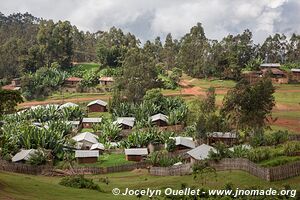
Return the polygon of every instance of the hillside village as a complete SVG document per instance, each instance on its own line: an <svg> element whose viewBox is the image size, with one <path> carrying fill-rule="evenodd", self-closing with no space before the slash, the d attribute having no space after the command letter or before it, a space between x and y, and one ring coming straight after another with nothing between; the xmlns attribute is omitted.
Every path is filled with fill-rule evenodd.
<svg viewBox="0 0 300 200"><path fill-rule="evenodd" d="M89 195L93 198L103 195L104 199L112 199L111 190L115 187L125 188L129 185L135 189L147 187L161 188L165 185L178 188L197 187L205 191L213 187L224 188L235 186L245 188L259 187L264 188L269 185L273 187L299 190L300 174L300 73L298 46L286 45L286 53L284 59L281 54L282 40L280 33L270 37L260 46L254 44L249 30L235 36L229 35L219 42L206 39L202 25L198 23L179 41L172 38L169 33L163 45L158 38L142 45L135 36L114 27L108 31L94 34L79 32L68 22L59 22L47 21L20 14L25 20L18 21L19 17L12 15L7 17L5 26L20 30L21 24L28 28L25 35L16 35L32 46L15 56L24 59L9 63L9 69L0 66L1 105L0 110L0 179L9 180L6 185L24 184L24 190L32 190L28 185L38 184L46 192L49 183L49 192L61 191L57 198L62 199L66 197L60 195L81 194ZM62 34L58 38L63 39L47 51L43 51L58 32ZM295 34L286 44L300 43L299 37ZM78 54L81 45L84 52L95 51L91 54ZM36 41L32 44L28 37L36 34ZM0 181L0 193L8 196L12 193L6 190L2 193ZM70 35L64 35L62 30L70 30ZM20 183L13 177L25 178ZM6 30L0 27L4 38ZM173 195L164 198L176 199ZM45 34L46 29L53 34ZM28 19L33 22L26 25ZM76 37L81 34L81 41ZM60 52L68 47L71 49ZM9 48L4 45L0 48ZM204 195L200 197L210 198Z"/></svg>

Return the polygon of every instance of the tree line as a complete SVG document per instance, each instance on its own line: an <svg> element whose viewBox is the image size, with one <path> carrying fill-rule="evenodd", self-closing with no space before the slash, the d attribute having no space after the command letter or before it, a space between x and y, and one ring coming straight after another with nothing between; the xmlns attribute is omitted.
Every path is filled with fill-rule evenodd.
<svg viewBox="0 0 300 200"><path fill-rule="evenodd" d="M113 27L108 31L99 31L95 33L85 32L79 30L68 21L60 21L56 22L35 17L28 13L22 14L19 13L6 16L0 13L0 79L6 78L10 79L14 77L22 76L26 73L32 73L43 66L50 67L55 61L64 70L72 66L72 62L94 61L100 63L102 68L117 68L122 67L123 72L130 71L141 71L149 69L149 75L155 66L167 70L171 70L177 68L182 70L189 75L200 78L211 77L215 77L223 79L228 79L239 80L243 69L256 70L261 62L279 62L291 67L296 67L300 61L300 35L294 34L289 38L283 34L270 35L262 44L254 44L252 32L248 29L243 32L236 35L230 34L219 41L210 39L206 37L204 29L201 22L192 27L189 32L179 39L173 39L172 35L169 33L163 42L159 36L153 41L147 41L143 44L132 33L125 33L120 29ZM126 69L129 64L132 69Z"/></svg>

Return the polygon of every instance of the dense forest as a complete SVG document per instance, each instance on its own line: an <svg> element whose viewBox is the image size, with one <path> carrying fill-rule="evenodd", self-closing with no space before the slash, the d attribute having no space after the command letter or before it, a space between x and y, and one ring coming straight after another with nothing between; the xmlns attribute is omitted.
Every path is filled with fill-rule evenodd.
<svg viewBox="0 0 300 200"><path fill-rule="evenodd" d="M46 68L57 68L49 70L56 74L55 70L66 72L77 62L95 62L100 63L99 69L107 69L109 73L121 75L118 82L119 88L127 89L126 85L131 85L130 90L124 92L129 94L143 87L147 90L160 84L156 77L163 71L172 72L175 80L180 70L191 76L200 78L215 77L222 79L240 80L242 70L256 70L262 62L279 62L288 68L297 68L300 61L300 35L294 34L289 38L283 34L270 35L262 44L254 44L250 29L236 35L228 35L219 41L210 39L206 37L204 29L200 22L191 28L189 32L179 39L173 39L169 33L164 40L158 37L153 41L147 41L143 44L132 33L125 33L120 29L113 27L108 31L99 31L95 33L80 31L68 21L60 21L56 22L35 17L28 13L23 14L19 13L6 16L0 13L0 84L6 84L14 77L24 77L26 83L26 77L33 78L33 74L39 70L48 73ZM145 77L136 85L135 81L141 76ZM25 84L25 88L32 85ZM62 76L57 82L61 82ZM134 99L139 97L131 97Z"/></svg>

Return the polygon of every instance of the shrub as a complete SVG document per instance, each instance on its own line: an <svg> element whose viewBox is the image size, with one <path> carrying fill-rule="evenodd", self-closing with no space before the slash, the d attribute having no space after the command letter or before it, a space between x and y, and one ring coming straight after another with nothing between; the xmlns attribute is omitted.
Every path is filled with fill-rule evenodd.
<svg viewBox="0 0 300 200"><path fill-rule="evenodd" d="M248 159L254 162L258 162L269 159L270 157L271 159L271 148L269 147L258 147L260 148L251 149L248 154Z"/></svg>
<svg viewBox="0 0 300 200"><path fill-rule="evenodd" d="M83 178L85 177L82 175L77 175L79 176L74 176L66 177L62 178L60 182L58 183L61 185L68 187L78 188L83 189L88 189L93 190L102 191L99 186L100 185L95 184L92 179Z"/></svg>
<svg viewBox="0 0 300 200"><path fill-rule="evenodd" d="M169 152L161 151L162 152L157 151L150 154L147 160L151 165L155 166L164 167L168 167L174 165L174 164L182 161L182 158L179 156L171 156L167 153Z"/></svg>
<svg viewBox="0 0 300 200"><path fill-rule="evenodd" d="M174 139L170 139L168 138L166 142L166 149L168 152L172 152L173 151L176 149L176 143Z"/></svg>
<svg viewBox="0 0 300 200"><path fill-rule="evenodd" d="M38 150L30 156L29 160L27 160L27 163L31 165L42 165L46 164L47 160L47 154L41 150Z"/></svg>
<svg viewBox="0 0 300 200"><path fill-rule="evenodd" d="M289 142L285 143L283 147L283 151L285 155L293 155L293 153L298 152L300 151L300 142L294 141Z"/></svg>

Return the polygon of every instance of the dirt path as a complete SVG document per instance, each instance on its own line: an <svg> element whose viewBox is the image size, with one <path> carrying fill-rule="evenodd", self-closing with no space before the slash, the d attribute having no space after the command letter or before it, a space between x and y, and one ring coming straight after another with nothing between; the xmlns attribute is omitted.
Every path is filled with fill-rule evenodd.
<svg viewBox="0 0 300 200"><path fill-rule="evenodd" d="M86 97L70 98L62 100L62 99L49 100L41 101L35 101L25 102L18 105L21 107L29 107L38 105L53 104L60 104L68 102L78 103L83 102L96 100L100 98L101 99L108 100L109 98L109 96L100 95L98 96L90 97Z"/></svg>
<svg viewBox="0 0 300 200"><path fill-rule="evenodd" d="M299 120L291 119L278 118L275 122L271 123L274 125L287 128L288 129L292 130L296 132L300 133L300 117Z"/></svg>

